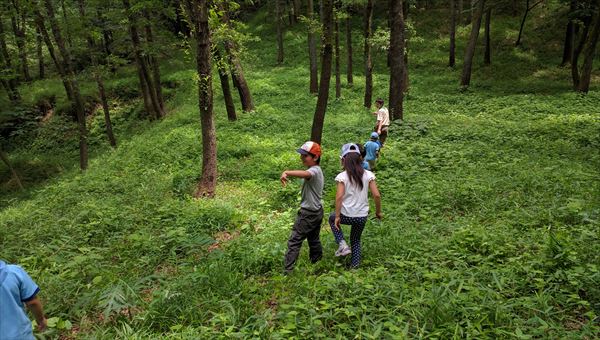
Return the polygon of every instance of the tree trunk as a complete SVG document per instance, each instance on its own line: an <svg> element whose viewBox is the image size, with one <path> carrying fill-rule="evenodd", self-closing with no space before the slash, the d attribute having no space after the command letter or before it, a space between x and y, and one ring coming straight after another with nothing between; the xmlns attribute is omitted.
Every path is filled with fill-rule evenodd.
<svg viewBox="0 0 600 340"><path fill-rule="evenodd" d="M153 86L155 90L158 103L160 107L160 113L164 116L165 112L164 109L164 101L162 91L161 79L160 74L160 66L158 62L154 53L150 53L148 58L150 66L152 70L152 76L154 81ZM152 29L150 25L145 25L146 38L148 45L152 46L154 42L153 36ZM148 22L150 19L148 16Z"/></svg>
<svg viewBox="0 0 600 340"><path fill-rule="evenodd" d="M545 0L541 0L534 4L530 7L529 5L531 0L527 0L526 5L526 9L523 17L521 23L519 31L518 37L515 43L515 46L519 46L521 44L521 40L524 27L526 20L527 17L529 12L544 1Z"/></svg>
<svg viewBox="0 0 600 340"><path fill-rule="evenodd" d="M581 77L578 86L578 91L585 93L589 92L593 62L595 54L596 46L597 46L600 34L600 7L597 8L596 18L590 37L585 48L584 55L584 59L582 68L581 73Z"/></svg>
<svg viewBox="0 0 600 340"><path fill-rule="evenodd" d="M450 31L449 54L449 64L448 62L449 67L455 67L455 50L456 20L456 0L450 0Z"/></svg>
<svg viewBox="0 0 600 340"><path fill-rule="evenodd" d="M248 84L246 80L241 62L238 56L238 48L233 40L226 40L224 43L230 65L232 80L239 94L243 112L252 112L255 108L252 96ZM226 2L224 3L222 19L232 31L234 29L229 18L229 8Z"/></svg>
<svg viewBox="0 0 600 340"><path fill-rule="evenodd" d="M348 16L346 19L346 34L347 56L347 80L348 86L353 86L353 62L352 39L352 34L351 26L350 15L348 12Z"/></svg>
<svg viewBox="0 0 600 340"><path fill-rule="evenodd" d="M217 62L218 71L226 108L228 120L231 121L236 121L237 117L229 83L229 77L225 65L225 61L222 56L221 53L217 47L214 47L214 53L215 57L218 61Z"/></svg>
<svg viewBox="0 0 600 340"><path fill-rule="evenodd" d="M318 70L317 55L316 40L314 32L312 31L312 27L309 27L308 40L309 59L310 65L310 93L315 95L318 91ZM313 10L314 12L313 0L308 0L307 5L307 16L311 23L314 18Z"/></svg>
<svg viewBox="0 0 600 340"><path fill-rule="evenodd" d="M88 165L87 137L87 133L85 111L83 102L72 64L72 61L69 49L67 48L58 23L56 19L53 6L51 0L44 0L45 5L54 38L61 54L63 60L66 79L66 82L70 84L74 101L73 102L76 113L79 129L80 170L86 170Z"/></svg>
<svg viewBox="0 0 600 340"><path fill-rule="evenodd" d="M12 65L12 60L7 47L5 35L3 27L3 23L0 16L0 70L5 74L11 75L3 83L7 90L7 94L10 101L14 103L18 102L21 98L18 89L18 82L16 78L16 73Z"/></svg>
<svg viewBox="0 0 600 340"><path fill-rule="evenodd" d="M573 88L578 91L579 88L580 78L578 62L580 54L582 52L588 37L589 33L590 22L589 18L583 19L583 28L577 45L575 46L572 57L571 69L573 84Z"/></svg>
<svg viewBox="0 0 600 340"><path fill-rule="evenodd" d="M23 80L27 82L31 81L31 77L29 71L27 52L25 30L26 26L26 19L24 13L23 14L24 9L19 9L16 3L13 2L14 6L14 13L11 18L11 22L14 33L20 61L20 66L23 78Z"/></svg>
<svg viewBox="0 0 600 340"><path fill-rule="evenodd" d="M473 20L471 33L469 41L465 52L463 68L461 80L461 86L466 87L470 86L470 81L472 69L473 58L481 24L484 6L485 6L485 0L479 0L479 4L478 9Z"/></svg>
<svg viewBox="0 0 600 340"><path fill-rule="evenodd" d="M72 43L71 34L68 23L69 23L69 20L64 0L60 0L61 10L62 8L63 22L63 26L65 27L66 41L67 45L69 49L72 48Z"/></svg>
<svg viewBox="0 0 600 340"><path fill-rule="evenodd" d="M491 63L491 50L490 33L490 29L491 11L492 11L491 7L489 8L488 8L486 12L485 27L485 45L484 60L484 64L486 65L490 65Z"/></svg>
<svg viewBox="0 0 600 340"><path fill-rule="evenodd" d="M365 107L370 108L372 103L372 90L373 84L372 73L373 67L371 53L371 47L370 40L372 36L372 26L373 4L373 0L368 0L365 10L364 25L364 48L365 70L365 92L363 104Z"/></svg>
<svg viewBox="0 0 600 340"><path fill-rule="evenodd" d="M389 106L390 113L393 120L403 120L403 97L405 65L404 52L404 24L402 0L390 0L390 62Z"/></svg>
<svg viewBox="0 0 600 340"><path fill-rule="evenodd" d="M571 63L571 59L573 52L575 26L573 21L570 17L571 13L572 13L576 10L577 0L571 0L570 4L569 19L566 30L564 45L562 61L561 62L561 67Z"/></svg>
<svg viewBox="0 0 600 340"><path fill-rule="evenodd" d="M11 173L14 180L17 184L20 189L24 191L24 187L16 171L12 166L8 157L1 148L0 151L0 158L2 161L8 168Z"/></svg>
<svg viewBox="0 0 600 340"><path fill-rule="evenodd" d="M463 0L458 0L458 11L457 15L456 20L457 25L463 25L463 17L464 5Z"/></svg>
<svg viewBox="0 0 600 340"><path fill-rule="evenodd" d="M297 23L299 19L300 13L300 0L293 0L293 11L294 21Z"/></svg>
<svg viewBox="0 0 600 340"><path fill-rule="evenodd" d="M329 94L333 48L333 0L322 0L322 10L323 14L322 18L323 32L323 50L321 62L321 74L318 98L313 121L311 135L311 140L320 144L321 143L324 120L326 112Z"/></svg>
<svg viewBox="0 0 600 340"><path fill-rule="evenodd" d="M275 8L276 32L277 44L278 48L277 53L277 64L282 64L284 59L284 55L283 36L281 21L281 7L280 0L275 0Z"/></svg>
<svg viewBox="0 0 600 340"><path fill-rule="evenodd" d="M208 13L209 9L207 0L185 0L188 10L191 14L194 27L194 31L197 43L197 62L198 84L198 102L201 120L203 153L202 158L202 174L195 193L195 197L214 197L217 180L217 145L213 111L212 74L210 60L210 34L208 20Z"/></svg>
<svg viewBox="0 0 600 340"><path fill-rule="evenodd" d="M339 34L339 21L336 17L334 20L334 25L335 47L335 94L337 99L341 97L341 85L340 62L340 57Z"/></svg>
<svg viewBox="0 0 600 340"><path fill-rule="evenodd" d="M38 69L39 79L44 79L45 77L45 66L43 54L43 46L42 36L40 30L36 26L36 47L38 63Z"/></svg>

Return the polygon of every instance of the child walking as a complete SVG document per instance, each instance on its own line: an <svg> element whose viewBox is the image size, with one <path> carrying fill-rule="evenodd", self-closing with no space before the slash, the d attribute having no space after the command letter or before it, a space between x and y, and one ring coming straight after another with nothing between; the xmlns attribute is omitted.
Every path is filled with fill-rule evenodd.
<svg viewBox="0 0 600 340"><path fill-rule="evenodd" d="M377 132L372 132L370 136L370 140L364 144L365 154L364 159L369 165L368 170L375 170L375 165L377 160L379 156L380 145L378 140L379 136Z"/></svg>
<svg viewBox="0 0 600 340"><path fill-rule="evenodd" d="M344 170L336 176L335 180L337 184L335 207L335 212L329 216L329 223L339 247L334 256L345 256L351 254L351 259L350 268L356 268L360 265L361 259L361 236L367 220L369 211L368 196L369 189L375 202L376 210L376 218L382 219L380 194L377 187L374 174L370 171L363 169L361 162L361 157L359 149L356 144L349 143L343 146L341 152L341 160ZM350 240L350 248L346 242L340 224L351 225Z"/></svg>
<svg viewBox="0 0 600 340"><path fill-rule="evenodd" d="M320 240L320 231L323 218L323 214L322 195L324 183L324 177L320 165L321 149L320 144L310 141L303 144L301 148L296 151L301 154L301 161L308 170L287 170L282 173L280 179L284 187L290 177L303 178L303 183L301 193L301 204L288 241L288 249L285 256L285 274L290 273L293 269L301 248L303 241L307 239L309 247L309 257L312 263L319 261L322 257L322 246Z"/></svg>

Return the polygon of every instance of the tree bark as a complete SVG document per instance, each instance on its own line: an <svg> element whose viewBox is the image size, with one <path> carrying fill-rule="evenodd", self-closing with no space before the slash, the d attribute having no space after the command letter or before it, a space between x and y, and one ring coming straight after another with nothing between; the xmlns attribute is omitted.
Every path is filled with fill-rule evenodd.
<svg viewBox="0 0 600 340"><path fill-rule="evenodd" d="M11 173L13 178L21 190L24 190L24 187L19 176L18 175L16 171L12 166L8 157L2 149L0 149L0 158L2 161L8 168Z"/></svg>
<svg viewBox="0 0 600 340"><path fill-rule="evenodd" d="M389 107L391 116L393 120L403 120L403 102L405 63L404 53L405 49L404 42L404 24L402 0L390 0L390 51L389 55L390 59L390 73L389 96Z"/></svg>
<svg viewBox="0 0 600 340"><path fill-rule="evenodd" d="M523 17L521 23L519 31L518 37L515 43L515 46L520 46L521 42L522 35L527 16L530 11L543 2L543 0L541 0L536 3L530 7L529 5L531 0L527 0L526 5L526 9Z"/></svg>
<svg viewBox="0 0 600 340"><path fill-rule="evenodd" d="M226 107L227 115L229 121L236 121L237 117L233 100L229 83L229 77L225 65L225 61L222 56L221 53L217 47L214 47L214 55L217 60L217 66L222 90Z"/></svg>
<svg viewBox="0 0 600 340"><path fill-rule="evenodd" d="M217 145L213 111L212 75L211 71L210 56L211 47L209 26L208 21L208 13L209 9L207 0L185 0L189 12L191 13L197 45L198 100L198 104L200 113L202 132L202 144L203 148L202 163L202 174L195 193L195 197L214 197L216 188L217 178Z"/></svg>
<svg viewBox="0 0 600 340"><path fill-rule="evenodd" d="M463 25L463 18L464 4L463 0L458 0L458 11L456 19L457 25Z"/></svg>
<svg viewBox="0 0 600 340"><path fill-rule="evenodd" d="M340 61L340 56L339 33L339 19L335 18L334 20L335 52L335 93L336 99L341 97L341 84Z"/></svg>
<svg viewBox="0 0 600 340"><path fill-rule="evenodd" d="M472 28L469 41L465 52L464 61L461 80L461 86L466 87L470 86L470 81L472 70L472 66L473 58L481 24L484 6L485 6L485 0L479 0L478 8L472 23Z"/></svg>
<svg viewBox="0 0 600 340"><path fill-rule="evenodd" d="M311 140L320 144L321 143L323 126L328 102L330 82L332 62L333 48L333 0L322 0L322 8L323 42L322 40L323 51L321 61L321 71L320 84L318 98L312 125Z"/></svg>
<svg viewBox="0 0 600 340"><path fill-rule="evenodd" d="M38 63L38 71L39 79L44 79L45 77L45 66L43 54L43 40L42 35L38 27L36 27L36 47Z"/></svg>
<svg viewBox="0 0 600 340"><path fill-rule="evenodd" d="M364 27L364 48L365 70L365 92L363 104L365 107L370 108L372 103L372 93L373 81L372 74L373 66L371 52L371 45L370 40L372 37L372 27L373 5L373 0L368 0L365 8Z"/></svg>
<svg viewBox="0 0 600 340"><path fill-rule="evenodd" d="M11 17L11 22L13 31L15 38L16 44L18 49L18 53L20 61L20 67L24 81L28 82L31 81L31 77L29 71L27 52L25 31L26 27L26 20L24 12L24 9L20 8L16 2L12 0L13 6L13 14Z"/></svg>
<svg viewBox="0 0 600 340"><path fill-rule="evenodd" d="M151 52L153 53L148 53L148 58L150 67L152 71L153 82L154 80L153 86L156 92L157 100L161 110L161 114L164 116L165 113L164 108L164 101L162 91L161 79L160 74L160 66L156 58L155 53ZM147 43L151 46L153 45L154 41L151 25L145 25L145 30ZM148 15L148 21L151 19Z"/></svg>
<svg viewBox="0 0 600 340"><path fill-rule="evenodd" d="M20 101L21 97L18 91L18 83L15 70L13 69L11 57L9 53L7 45L4 31L3 27L3 23L0 16L0 66L2 71L6 74L10 74L11 76L3 82L7 90L7 94L10 101L14 103Z"/></svg>
<svg viewBox="0 0 600 340"><path fill-rule="evenodd" d="M590 84L593 62L595 54L596 46L597 46L600 34L600 7L598 7L597 10L595 22L590 36L584 51L584 59L581 73L581 77L578 86L578 92L588 93Z"/></svg>
<svg viewBox="0 0 600 340"><path fill-rule="evenodd" d="M79 130L80 170L86 170L88 165L87 134L85 111L83 102L72 64L71 54L64 41L61 30L55 16L53 4L52 4L51 0L44 0L45 5L54 38L61 54L63 60L66 79L66 82L69 83L72 91L74 108L75 108Z"/></svg>
<svg viewBox="0 0 600 340"><path fill-rule="evenodd" d="M352 38L352 33L351 26L350 15L348 12L348 16L346 19L346 34L347 56L347 80L348 86L353 86L353 61Z"/></svg>
<svg viewBox="0 0 600 340"><path fill-rule="evenodd" d="M300 11L300 0L292 0L293 2L293 11L294 21L297 23L299 19Z"/></svg>
<svg viewBox="0 0 600 340"><path fill-rule="evenodd" d="M571 69L573 84L573 88L577 91L579 88L580 78L578 62L579 61L579 57L584 47L588 37L589 33L590 21L588 17L583 20L583 28L577 45L575 46L572 57Z"/></svg>
<svg viewBox="0 0 600 340"><path fill-rule="evenodd" d="M316 40L314 32L312 31L312 27L309 27L308 40L309 59L310 65L310 84L309 89L311 94L316 94L318 91L318 70L317 55ZM311 23L314 18L314 9L313 0L307 0L307 16Z"/></svg>
<svg viewBox="0 0 600 340"><path fill-rule="evenodd" d="M277 53L277 64L282 64L284 59L284 55L283 36L281 21L281 7L280 0L275 0L275 8L276 32L277 44L278 48Z"/></svg>
<svg viewBox="0 0 600 340"><path fill-rule="evenodd" d="M492 11L491 7L489 8L488 8L486 12L485 27L485 45L484 60L484 64L486 65L490 65L491 63L491 50L490 33L490 29L491 11Z"/></svg>
<svg viewBox="0 0 600 340"><path fill-rule="evenodd" d="M561 67L571 63L571 59L573 52L574 39L575 31L575 26L572 18L570 18L570 15L576 10L577 0L571 0L570 5L570 10L568 15L569 19L566 30L564 45L562 61L561 62Z"/></svg>
<svg viewBox="0 0 600 340"><path fill-rule="evenodd" d="M450 0L450 32L449 37L450 35L449 48L449 58L448 67L455 67L455 51L456 43L455 45L456 27L456 17L457 19L456 10L456 0Z"/></svg>

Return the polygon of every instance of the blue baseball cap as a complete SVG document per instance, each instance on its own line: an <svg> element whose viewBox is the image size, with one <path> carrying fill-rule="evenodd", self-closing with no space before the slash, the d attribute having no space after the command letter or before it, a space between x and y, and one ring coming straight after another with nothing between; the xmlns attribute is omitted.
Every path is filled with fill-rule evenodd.
<svg viewBox="0 0 600 340"><path fill-rule="evenodd" d="M346 143L348 144L344 144L341 149L340 158L342 158L348 154L349 153L356 153L360 154L360 150L358 146L356 144L352 143Z"/></svg>
<svg viewBox="0 0 600 340"><path fill-rule="evenodd" d="M370 136L372 139L377 139L379 138L379 134L376 132L372 132Z"/></svg>

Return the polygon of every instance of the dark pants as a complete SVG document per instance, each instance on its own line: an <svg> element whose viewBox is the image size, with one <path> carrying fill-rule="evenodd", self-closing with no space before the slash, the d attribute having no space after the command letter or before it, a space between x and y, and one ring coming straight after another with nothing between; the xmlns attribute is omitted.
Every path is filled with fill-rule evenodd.
<svg viewBox="0 0 600 340"><path fill-rule="evenodd" d="M340 216L341 219L340 224L349 225L351 226L350 238L351 248L351 261L350 268L356 268L360 265L361 259L361 236L367 221L367 216L363 217L348 217L342 214ZM335 228L335 213L331 213L329 217L329 223L337 243L339 244L344 238L344 236L341 227L338 229Z"/></svg>
<svg viewBox="0 0 600 340"><path fill-rule="evenodd" d="M303 241L307 239L309 246L309 256L312 263L319 261L322 257L322 246L320 240L320 232L323 216L323 209L316 211L312 211L305 209L299 209L288 243L288 249L285 256L285 271L292 271L299 254Z"/></svg>
<svg viewBox="0 0 600 340"><path fill-rule="evenodd" d="M381 131L381 132L379 135L379 140L381 144L382 147L388 135L388 130L389 126L382 126ZM378 128L378 123L374 128L374 132L377 132Z"/></svg>

